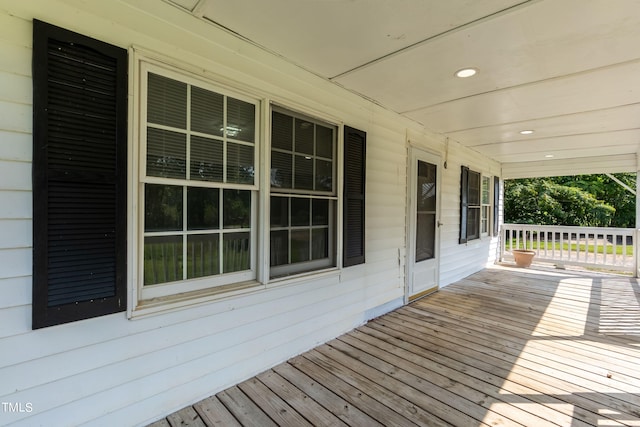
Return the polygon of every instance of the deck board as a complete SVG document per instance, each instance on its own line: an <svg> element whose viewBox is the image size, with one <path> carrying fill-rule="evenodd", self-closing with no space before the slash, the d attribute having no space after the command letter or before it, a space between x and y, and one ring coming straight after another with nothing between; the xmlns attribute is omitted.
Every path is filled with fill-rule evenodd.
<svg viewBox="0 0 640 427"><path fill-rule="evenodd" d="M637 280L628 277L570 271L496 268L486 269L384 316L244 382L170 415L155 425L187 425L302 426L306 425L481 426L640 426L640 287Z"/></svg>

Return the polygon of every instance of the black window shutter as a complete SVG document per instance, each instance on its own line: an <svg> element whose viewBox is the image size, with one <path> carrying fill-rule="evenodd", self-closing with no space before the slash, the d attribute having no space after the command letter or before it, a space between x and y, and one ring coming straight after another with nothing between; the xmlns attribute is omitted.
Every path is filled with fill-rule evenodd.
<svg viewBox="0 0 640 427"><path fill-rule="evenodd" d="M126 310L126 265L127 97L127 51L34 19L33 39L33 246L33 328L40 328Z"/></svg>
<svg viewBox="0 0 640 427"><path fill-rule="evenodd" d="M343 220L343 267L365 263L365 189L366 147L366 132L345 126L344 131L344 197Z"/></svg>
<svg viewBox="0 0 640 427"><path fill-rule="evenodd" d="M493 236L497 236L499 232L499 211L500 189L500 180L498 176L494 176L494 197L493 204L494 202L493 209Z"/></svg>
<svg viewBox="0 0 640 427"><path fill-rule="evenodd" d="M465 166L461 166L461 181L460 204L460 232L459 243L462 244L467 242L467 235L468 201L468 184L469 168Z"/></svg>

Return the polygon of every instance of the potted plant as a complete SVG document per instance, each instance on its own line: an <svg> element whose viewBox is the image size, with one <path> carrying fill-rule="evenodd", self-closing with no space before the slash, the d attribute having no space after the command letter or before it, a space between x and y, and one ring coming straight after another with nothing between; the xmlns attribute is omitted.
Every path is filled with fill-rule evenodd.
<svg viewBox="0 0 640 427"><path fill-rule="evenodd" d="M511 251L515 261L517 267L526 268L530 267L536 254L536 252L531 249L527 249L527 236L523 236L523 238L521 241L524 247L525 248L518 248Z"/></svg>

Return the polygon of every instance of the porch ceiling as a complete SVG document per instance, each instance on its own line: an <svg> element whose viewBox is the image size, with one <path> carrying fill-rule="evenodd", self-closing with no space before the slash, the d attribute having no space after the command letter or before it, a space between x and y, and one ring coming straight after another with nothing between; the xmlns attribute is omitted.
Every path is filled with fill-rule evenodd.
<svg viewBox="0 0 640 427"><path fill-rule="evenodd" d="M640 0L528 0L393 0L167 0L214 24L238 34L304 68L379 103L495 160L512 166L521 162L564 162L569 169L583 158L614 156L635 160L640 136ZM454 77L455 71L468 67L477 68L476 76L464 79ZM521 130L534 130L534 134L522 135Z"/></svg>

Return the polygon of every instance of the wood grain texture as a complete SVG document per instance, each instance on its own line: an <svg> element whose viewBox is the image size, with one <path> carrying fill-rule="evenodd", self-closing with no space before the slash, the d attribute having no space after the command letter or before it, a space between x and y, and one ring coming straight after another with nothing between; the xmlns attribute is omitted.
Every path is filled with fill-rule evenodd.
<svg viewBox="0 0 640 427"><path fill-rule="evenodd" d="M593 425L632 426L640 425L640 323L640 286L635 278L570 271L538 271L496 267L484 270L384 316L217 395L223 407L217 409L224 413L244 408L240 425L250 425L263 422L289 426L294 419L301 425L394 425L589 426Z"/></svg>

